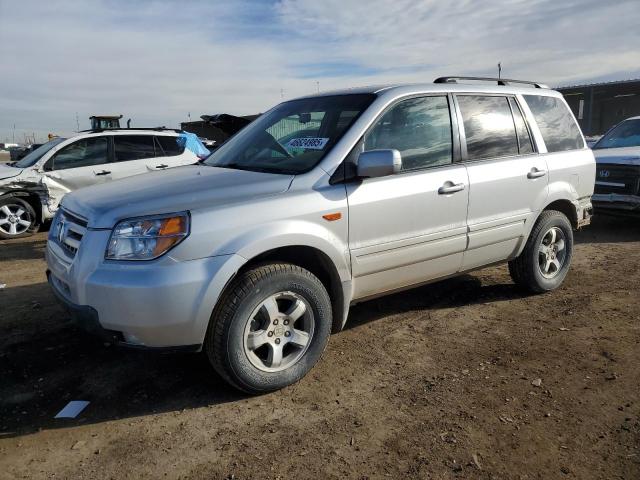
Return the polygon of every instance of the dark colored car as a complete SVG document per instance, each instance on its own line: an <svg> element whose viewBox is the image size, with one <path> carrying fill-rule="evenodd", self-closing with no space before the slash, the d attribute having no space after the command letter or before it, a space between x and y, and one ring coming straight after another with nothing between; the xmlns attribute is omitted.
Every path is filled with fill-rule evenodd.
<svg viewBox="0 0 640 480"><path fill-rule="evenodd" d="M640 214L640 117L632 117L621 122L606 133L593 147L597 166L596 170L595 193L592 199L595 208L602 213L625 213Z"/></svg>

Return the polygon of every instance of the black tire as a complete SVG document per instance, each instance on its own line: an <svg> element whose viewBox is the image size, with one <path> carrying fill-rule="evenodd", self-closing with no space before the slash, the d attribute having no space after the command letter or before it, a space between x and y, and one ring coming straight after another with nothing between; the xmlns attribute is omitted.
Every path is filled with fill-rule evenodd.
<svg viewBox="0 0 640 480"><path fill-rule="evenodd" d="M257 394L277 390L292 384L303 378L319 360L326 347L331 330L332 320L332 311L330 298L322 283L310 272L296 265L285 263L271 263L258 266L239 275L225 291L213 312L205 340L205 350L211 363L220 376L237 389L252 394ZM305 321L310 321L314 324L313 332L301 357L285 369L277 372L265 371L256 367L256 359L251 360L245 346L245 335L248 323L253 314L265 301L284 292L292 292L308 305L304 315L314 315ZM267 328L272 328L267 320ZM294 327L295 321L288 328Z"/></svg>
<svg viewBox="0 0 640 480"><path fill-rule="evenodd" d="M524 289L534 293L542 293L556 289L561 285L569 270L573 251L573 232L571 224L567 217L559 211L548 210L541 213L533 228L522 253L515 259L509 262L509 273L516 284ZM551 278L544 275L540 264L542 255L539 250L545 236L554 227L560 230L564 241L564 256L559 269L554 272Z"/></svg>
<svg viewBox="0 0 640 480"><path fill-rule="evenodd" d="M16 239L30 236L38 232L40 226L38 220L36 213L32 206L26 201L19 197L11 195L0 196L0 239ZM19 221L25 222L29 222L28 226L21 224L14 224L17 233L13 234L11 232L12 229L7 211L14 213L22 211ZM13 218L10 220L13 222Z"/></svg>

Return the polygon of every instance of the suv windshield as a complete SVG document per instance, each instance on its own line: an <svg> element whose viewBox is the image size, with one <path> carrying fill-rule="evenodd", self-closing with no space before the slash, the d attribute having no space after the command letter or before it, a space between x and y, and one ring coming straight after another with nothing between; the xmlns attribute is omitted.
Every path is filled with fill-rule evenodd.
<svg viewBox="0 0 640 480"><path fill-rule="evenodd" d="M13 164L12 166L18 168L25 168L33 166L41 157L54 147L62 142L66 140L66 138L55 138L37 148L21 159Z"/></svg>
<svg viewBox="0 0 640 480"><path fill-rule="evenodd" d="M598 149L615 148L640 146L640 119L632 119L624 121L612 129L597 142L593 147L593 149Z"/></svg>
<svg viewBox="0 0 640 480"><path fill-rule="evenodd" d="M310 170L321 161L358 117L374 100L375 94L350 94L308 98L282 103L247 126L212 154L203 164L212 166L273 173L296 174L303 173Z"/></svg>

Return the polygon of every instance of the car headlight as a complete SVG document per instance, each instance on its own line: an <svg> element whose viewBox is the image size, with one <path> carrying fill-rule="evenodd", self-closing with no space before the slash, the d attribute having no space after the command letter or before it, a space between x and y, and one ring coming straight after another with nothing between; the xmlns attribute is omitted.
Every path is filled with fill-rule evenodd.
<svg viewBox="0 0 640 480"><path fill-rule="evenodd" d="M150 216L124 220L118 223L113 230L108 245L105 258L109 260L151 260L159 257L178 244L188 236L190 227L190 218L188 212Z"/></svg>

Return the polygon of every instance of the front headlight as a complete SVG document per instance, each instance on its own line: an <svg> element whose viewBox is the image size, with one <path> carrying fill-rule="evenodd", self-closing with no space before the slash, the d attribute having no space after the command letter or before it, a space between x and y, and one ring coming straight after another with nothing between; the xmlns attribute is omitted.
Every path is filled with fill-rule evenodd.
<svg viewBox="0 0 640 480"><path fill-rule="evenodd" d="M181 242L189 234L190 220L188 212L183 212L172 214L151 216L124 220L118 223L113 230L110 238L105 256L109 260L151 260L159 257Z"/></svg>

